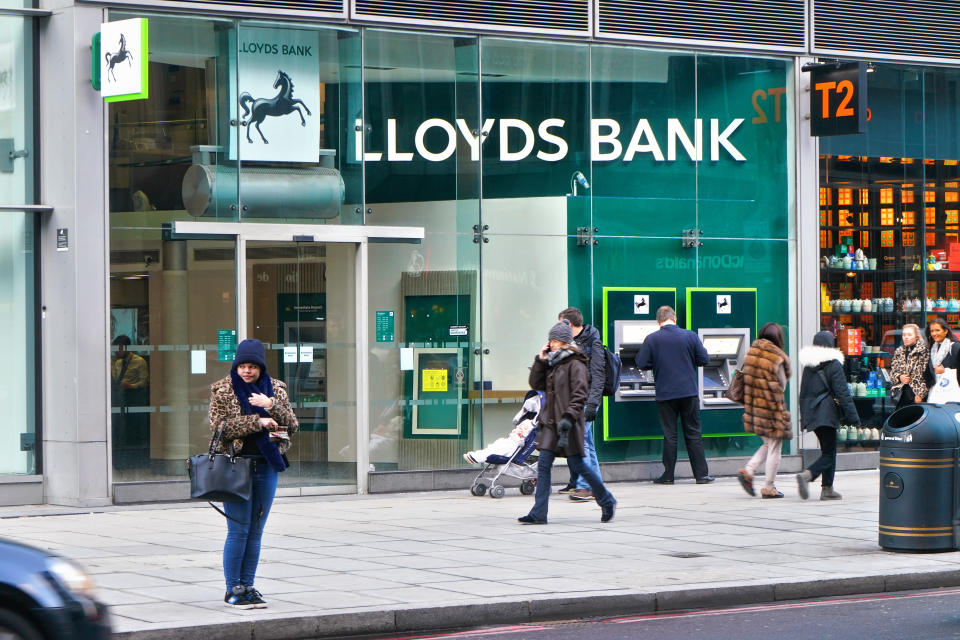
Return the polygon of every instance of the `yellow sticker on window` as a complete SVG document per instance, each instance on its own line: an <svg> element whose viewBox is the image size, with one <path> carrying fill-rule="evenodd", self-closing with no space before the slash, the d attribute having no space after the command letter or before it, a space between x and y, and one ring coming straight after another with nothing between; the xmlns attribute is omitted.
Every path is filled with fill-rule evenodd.
<svg viewBox="0 0 960 640"><path fill-rule="evenodd" d="M448 388L448 371L445 369L422 369L422 376L421 390L425 392L446 392Z"/></svg>

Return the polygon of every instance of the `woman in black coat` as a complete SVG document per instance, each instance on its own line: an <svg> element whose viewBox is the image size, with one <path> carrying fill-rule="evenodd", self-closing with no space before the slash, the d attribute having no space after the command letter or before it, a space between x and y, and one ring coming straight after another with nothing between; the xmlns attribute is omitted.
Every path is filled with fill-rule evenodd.
<svg viewBox="0 0 960 640"><path fill-rule="evenodd" d="M589 388L586 358L574 344L571 324L559 321L549 332L548 342L535 359L530 371L529 382L532 389L546 392L538 418L538 474L534 505L528 514L517 519L521 524L547 524L548 505L551 488L551 469L556 456L566 457L570 471L579 474L589 485L597 503L601 506L601 522L609 522L614 516L616 501L604 485L597 471L583 464L585 419L583 411Z"/></svg>
<svg viewBox="0 0 960 640"><path fill-rule="evenodd" d="M860 419L845 379L843 367L844 356L835 346L833 333L822 331L814 335L813 346L800 349L799 360L803 369L799 397L801 424L804 431L814 431L820 444L821 456L804 471L796 476L800 497L806 500L809 496L809 482L822 475L820 500L839 500L842 496L832 488L836 467L837 441L837 431L842 419L845 424L860 426Z"/></svg>

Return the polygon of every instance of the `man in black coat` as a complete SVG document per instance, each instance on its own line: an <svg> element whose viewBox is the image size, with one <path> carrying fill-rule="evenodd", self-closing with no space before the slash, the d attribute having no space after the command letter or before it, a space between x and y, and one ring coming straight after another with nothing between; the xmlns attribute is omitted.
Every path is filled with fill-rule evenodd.
<svg viewBox="0 0 960 640"><path fill-rule="evenodd" d="M583 461L584 465L593 469L598 477L602 478L593 437L593 426L602 398L603 387L605 382L606 368L604 346L598 330L592 325L585 325L582 312L578 308L570 307L560 312L558 320L568 322L571 326L576 346L588 357L589 391L584 409L585 425L585 449ZM558 492L568 493L571 500L584 502L593 500L594 496L585 479L571 470L569 483Z"/></svg>
<svg viewBox="0 0 960 640"><path fill-rule="evenodd" d="M653 481L658 484L673 484L677 452L677 421L679 416L692 470L697 484L705 484L715 481L709 474L701 434L699 385L697 368L709 363L708 353L696 333L676 326L676 312L670 306L661 306L657 312L657 321L660 329L647 336L635 360L638 369L654 371L657 407L664 438L662 459L664 467L663 474Z"/></svg>

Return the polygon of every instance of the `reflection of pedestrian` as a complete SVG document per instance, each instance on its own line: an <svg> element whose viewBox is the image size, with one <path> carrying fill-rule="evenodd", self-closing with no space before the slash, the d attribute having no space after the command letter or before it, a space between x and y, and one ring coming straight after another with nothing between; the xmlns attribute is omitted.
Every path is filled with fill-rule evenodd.
<svg viewBox="0 0 960 640"><path fill-rule="evenodd" d="M132 343L127 335L119 335L113 341L113 345L118 346L117 357L112 366L112 379L114 388L120 392L120 406L128 405L139 406L146 403L129 401L136 395L128 392L133 391L146 391L149 380L149 373L146 361L138 354L125 350Z"/></svg>
<svg viewBox="0 0 960 640"><path fill-rule="evenodd" d="M587 481L596 501L601 507L601 522L608 522L613 519L617 502L604 485L597 472L584 464L584 405L589 393L586 359L575 344L571 327L567 322L557 322L549 332L548 343L535 358L529 377L529 383L532 389L545 392L545 398L539 414L538 457L538 474L534 505L528 514L517 519L524 524L546 524L551 485L551 469L556 456L566 457L568 466Z"/></svg>
<svg viewBox="0 0 960 640"><path fill-rule="evenodd" d="M150 417L146 410L131 410L131 408L144 408L149 406L149 373L147 361L139 355L126 349L131 343L129 336L121 334L113 340L113 345L117 347L117 354L111 367L112 406L119 410L114 416L112 423L113 465L117 469L125 469L146 464L149 458L149 425Z"/></svg>
<svg viewBox="0 0 960 640"><path fill-rule="evenodd" d="M761 437L763 442L744 468L738 471L739 480L745 491L751 496L755 495L752 480L759 466L766 457L765 474L765 485L761 490L762 498L782 498L784 494L776 489L774 484L781 459L782 441L792 439L791 417L785 403L784 393L787 381L791 375L790 361L783 349L783 332L777 323L767 323L761 329L756 340L752 343L746 355L741 375L744 375L744 407L743 422L745 431Z"/></svg>
<svg viewBox="0 0 960 640"><path fill-rule="evenodd" d="M708 364L709 356L696 333L676 326L676 312L670 306L662 306L657 311L657 321L660 329L646 337L635 361L638 369L654 371L657 408L664 436L662 460L664 468L663 474L653 481L658 484L673 484L678 442L677 423L679 417L692 470L697 484L705 484L715 481L709 474L701 434L699 399L698 367Z"/></svg>
<svg viewBox="0 0 960 640"><path fill-rule="evenodd" d="M285 454L290 445L290 437L300 426L292 409L285 383L270 377L267 371L264 346L259 340L249 339L238 344L230 374L212 385L208 420L213 431L223 425L223 434L217 447L217 453L236 452L253 460L253 484L250 500L224 503L228 529L223 554L223 563L226 586L225 604L230 607L242 609L266 607L266 603L253 585L259 560L262 534L274 497L278 481L278 474L288 466Z"/></svg>

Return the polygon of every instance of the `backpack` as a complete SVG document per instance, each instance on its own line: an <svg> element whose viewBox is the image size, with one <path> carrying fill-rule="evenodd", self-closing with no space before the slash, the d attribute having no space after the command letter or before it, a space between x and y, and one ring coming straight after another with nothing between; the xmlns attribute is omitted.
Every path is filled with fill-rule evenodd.
<svg viewBox="0 0 960 640"><path fill-rule="evenodd" d="M602 394L604 396L614 396L618 390L619 387L622 364L620 356L604 346L605 376Z"/></svg>

